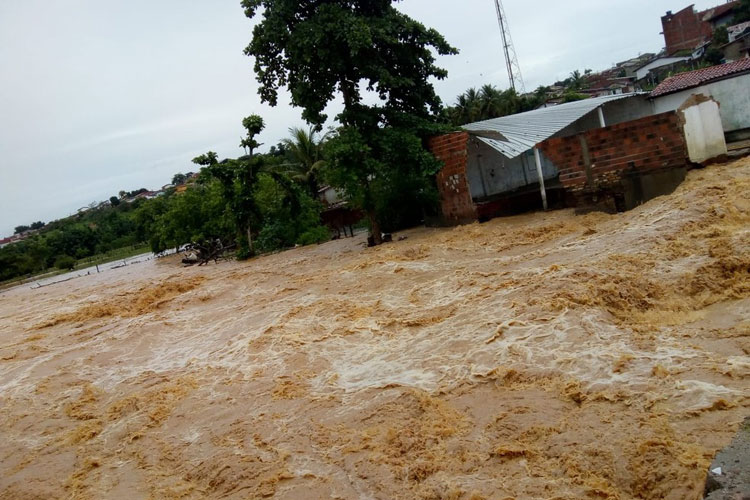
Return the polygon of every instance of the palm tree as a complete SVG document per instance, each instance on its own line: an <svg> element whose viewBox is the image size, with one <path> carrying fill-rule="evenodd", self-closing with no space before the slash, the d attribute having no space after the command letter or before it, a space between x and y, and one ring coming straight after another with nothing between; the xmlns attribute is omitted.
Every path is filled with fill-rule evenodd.
<svg viewBox="0 0 750 500"><path fill-rule="evenodd" d="M320 170L326 165L323 156L323 146L329 134L327 133L318 138L315 128L311 126L308 130L296 126L289 129L291 137L281 141L296 161L282 165L284 173L294 180L307 186L313 199L317 199L319 187L319 178Z"/></svg>
<svg viewBox="0 0 750 500"><path fill-rule="evenodd" d="M494 118L505 115L506 108L503 97L503 93L494 86L490 84L486 84L481 88L479 93L481 113L481 119L487 119Z"/></svg>
<svg viewBox="0 0 750 500"><path fill-rule="evenodd" d="M586 77L578 70L574 70L576 71L572 72L569 79L570 83L570 88L574 90L580 90L584 88L586 84Z"/></svg>
<svg viewBox="0 0 750 500"><path fill-rule="evenodd" d="M482 115L482 105L479 92L475 88L470 88L465 92L458 96L456 104L452 109L453 113L452 120L455 125L462 125L480 120Z"/></svg>

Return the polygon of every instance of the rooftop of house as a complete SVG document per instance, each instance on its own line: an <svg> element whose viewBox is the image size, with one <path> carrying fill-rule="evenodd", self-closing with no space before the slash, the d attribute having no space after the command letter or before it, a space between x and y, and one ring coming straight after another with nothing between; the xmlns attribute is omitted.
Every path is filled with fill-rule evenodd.
<svg viewBox="0 0 750 500"><path fill-rule="evenodd" d="M652 59L646 62L637 68L635 68L635 71L641 70L647 66L654 64L659 65L668 65L673 63L682 61L690 59L690 56L663 55Z"/></svg>
<svg viewBox="0 0 750 500"><path fill-rule="evenodd" d="M750 72L750 58L746 58L735 62L724 64L676 75L667 79L654 89L649 97L657 97L689 89L732 76Z"/></svg>
<svg viewBox="0 0 750 500"><path fill-rule="evenodd" d="M738 39L746 36L750 31L750 21L749 21L732 26L728 27L729 42L732 42Z"/></svg>
<svg viewBox="0 0 750 500"><path fill-rule="evenodd" d="M695 12L694 3L676 12L668 11L665 16L661 16L663 21L670 21L673 17L678 16L687 11L689 11L696 14L699 20L707 22L722 16L732 11L736 7L738 6L739 1L733 0L719 5L699 12Z"/></svg>
<svg viewBox="0 0 750 500"><path fill-rule="evenodd" d="M703 21L710 21L731 12L734 8L738 6L739 2L737 1L732 1L700 12L699 15Z"/></svg>
<svg viewBox="0 0 750 500"><path fill-rule="evenodd" d="M461 127L479 140L502 154L510 160L523 154L596 109L616 100L637 97L637 94L618 94L603 96L541 108L523 113L496 118L468 124Z"/></svg>

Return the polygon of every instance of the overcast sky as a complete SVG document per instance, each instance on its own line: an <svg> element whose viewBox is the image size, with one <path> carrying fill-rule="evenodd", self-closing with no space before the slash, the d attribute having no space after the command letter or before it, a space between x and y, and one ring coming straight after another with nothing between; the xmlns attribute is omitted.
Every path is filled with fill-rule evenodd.
<svg viewBox="0 0 750 500"><path fill-rule="evenodd" d="M190 159L208 150L218 151L220 158L240 155L241 118L255 112L263 116L268 125L260 140L268 147L286 136L288 127L302 125L299 110L290 108L284 98L275 109L260 104L250 59L241 52L251 38L252 22L244 16L238 0L67 0L0 0L0 235L10 235L15 225L61 218L94 201L105 200L122 189L157 188L169 182L174 173L195 170ZM577 0L573 2L505 0L505 6L527 90L565 78L574 69L604 70L614 63L647 52L657 52L664 46L659 18L668 10L678 11L688 4L680 0ZM450 72L447 80L436 84L439 95L450 105L465 88L491 83L504 88L508 86L493 0L406 0L398 4L402 11L442 33L461 53L438 60ZM697 9L708 8L725 0L696 1Z"/></svg>

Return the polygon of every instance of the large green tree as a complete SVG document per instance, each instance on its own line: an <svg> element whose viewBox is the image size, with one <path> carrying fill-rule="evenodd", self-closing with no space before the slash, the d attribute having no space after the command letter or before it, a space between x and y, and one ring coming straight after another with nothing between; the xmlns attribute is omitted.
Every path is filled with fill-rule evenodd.
<svg viewBox="0 0 750 500"><path fill-rule="evenodd" d="M331 143L328 169L330 182L343 189L348 199L367 212L374 242L381 243L381 219L377 210L379 195L386 186L385 179L398 177L399 172L408 177L420 176L423 189L428 186L430 177L440 166L435 162L425 168L424 143L426 135L437 131L431 127L442 107L431 82L431 78L444 79L447 75L446 71L436 66L434 53L445 55L457 53L437 31L428 28L400 12L393 6L394 0L242 0L247 17L263 16L254 29L252 40L244 53L255 58L255 68L262 100L272 105L277 105L279 89L285 87L290 91L292 104L302 108L304 120L320 128L327 118L324 112L327 105L340 94L345 109L336 117L341 126ZM391 164L391 158L400 158L401 164Z"/></svg>
<svg viewBox="0 0 750 500"><path fill-rule="evenodd" d="M204 171L211 177L219 181L223 189L225 199L229 203L231 212L234 216L238 232L238 257L245 258L254 256L253 229L259 218L259 211L253 195L253 191L263 165L262 158L254 158L254 150L260 145L255 138L261 133L265 126L263 119L257 115L251 115L243 119L243 126L246 130L246 135L241 141L240 146L244 148L247 154L243 157L236 160L226 160L219 163L216 153L210 151L205 154L193 159L194 163L204 166Z"/></svg>
<svg viewBox="0 0 750 500"><path fill-rule="evenodd" d="M217 239L225 243L229 242L234 236L234 225L226 208L226 204L220 184L214 181L197 185L170 200L166 207L166 211L156 217L155 223L149 234L149 238L153 251L160 252L170 248L178 248L185 243L193 243L209 249Z"/></svg>
<svg viewBox="0 0 750 500"><path fill-rule="evenodd" d="M250 115L242 120L247 135L241 140L240 146L244 148L247 154L239 159L229 159L219 162L216 153L210 151L204 155L194 158L193 162L204 167L203 172L220 183L223 191L223 196L233 217L237 232L238 258L247 258L255 255L254 235L260 231L263 221L263 210L258 202L256 188L261 175L265 174L275 181L285 193L284 204L288 206L292 218L299 214L299 202L298 193L288 178L282 174L262 155L255 155L255 149L261 145L257 140L257 136L261 133L265 126L263 119L257 115Z"/></svg>

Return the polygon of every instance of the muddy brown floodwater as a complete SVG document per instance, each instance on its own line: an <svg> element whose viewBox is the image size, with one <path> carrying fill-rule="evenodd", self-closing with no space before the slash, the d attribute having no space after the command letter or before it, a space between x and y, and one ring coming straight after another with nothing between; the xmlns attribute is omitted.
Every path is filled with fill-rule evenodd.
<svg viewBox="0 0 750 500"><path fill-rule="evenodd" d="M750 159L694 171L673 195L656 199L626 214L575 216L572 211L531 214L451 229L418 229L407 232L408 240L364 250L363 236L237 263L182 269L175 260L145 263L36 290L21 286L0 295L0 497L10 499L245 499L271 497L278 499L688 499L701 497L706 470L715 452L727 444L750 409Z"/></svg>

